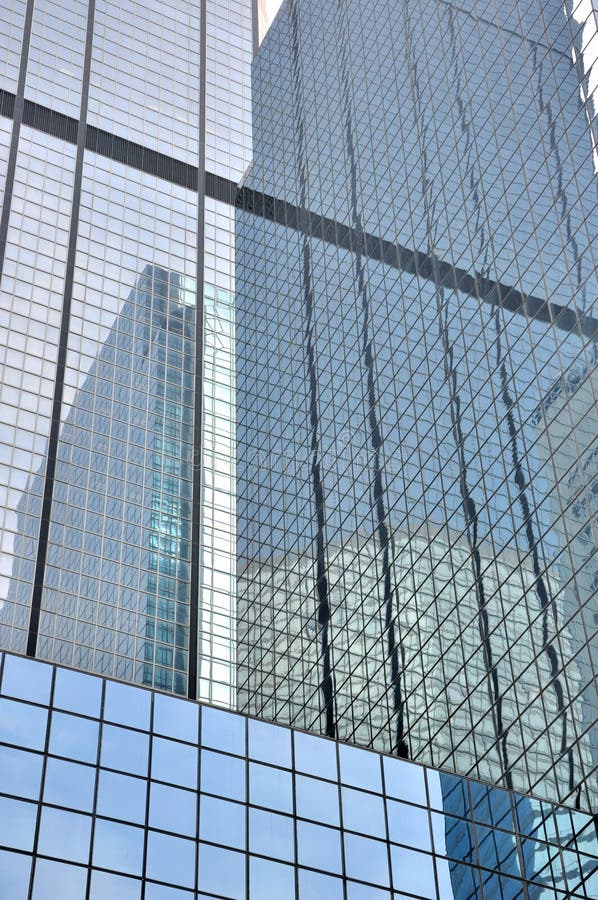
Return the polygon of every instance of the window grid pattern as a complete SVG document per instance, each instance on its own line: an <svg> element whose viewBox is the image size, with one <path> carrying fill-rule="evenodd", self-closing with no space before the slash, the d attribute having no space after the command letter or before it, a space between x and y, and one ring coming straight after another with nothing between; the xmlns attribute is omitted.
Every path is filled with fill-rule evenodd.
<svg viewBox="0 0 598 900"><path fill-rule="evenodd" d="M596 835L590 816L366 750L75 671L4 654L1 695L0 846L4 883L11 885L11 900L40 900L52 896L122 897L131 900L147 897L174 900L196 896L254 900L311 900L325 896L340 900L417 898L540 897L595 897Z"/></svg>
<svg viewBox="0 0 598 900"><path fill-rule="evenodd" d="M598 392L595 320L597 228L591 133L580 97L580 69L573 66L571 23L558 2L466 4L343 0L331 5L290 0L282 6L254 61L254 161L243 186L297 206L301 233L239 209L237 222L239 694L242 709L592 810L598 795L596 743L598 700L596 692L597 406ZM559 304L559 312L543 321L523 304L516 310L501 301L508 287ZM320 215L351 229L354 252L308 233ZM455 290L450 268L504 285L496 295ZM422 254L405 253L396 270L368 250L379 239Z"/></svg>

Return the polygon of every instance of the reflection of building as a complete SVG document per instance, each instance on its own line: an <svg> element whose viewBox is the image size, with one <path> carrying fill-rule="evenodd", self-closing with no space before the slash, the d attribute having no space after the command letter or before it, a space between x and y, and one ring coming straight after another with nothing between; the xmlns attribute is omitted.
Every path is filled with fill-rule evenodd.
<svg viewBox="0 0 598 900"><path fill-rule="evenodd" d="M550 775L546 776L546 760L560 735L556 699L540 699L551 675L548 657L533 662L535 649L542 644L544 621L534 593L534 573L530 566L506 554L501 557L482 555L486 592L485 611L494 671L504 688L499 711L490 706L474 579L468 564L468 548L453 535L432 532L428 535L393 534L392 580L396 587L397 641L401 649L400 678L393 684L387 667L388 637L379 574L381 560L370 543L355 541L341 548L327 547L330 615L326 647L336 686L331 702L341 738L391 751L400 715L409 738L412 758L492 781L501 766L508 771L514 788L522 789L530 782L538 794L549 797L558 787ZM305 556L271 565L252 566L242 575L238 619L239 703L259 715L318 731L323 728L321 638L316 622L316 561ZM560 629L560 644L571 656L573 644L568 628ZM497 715L501 715L504 737L498 758L495 741ZM585 766L591 764L587 736L580 741L579 751ZM583 711L581 699L573 706L579 717ZM549 640L554 640L554 623L549 623ZM562 620L562 604L557 605L558 620Z"/></svg>
<svg viewBox="0 0 598 900"><path fill-rule="evenodd" d="M189 629L192 427L192 402L195 324L195 287L177 274L148 264L111 328L99 354L77 392L63 424L56 467L53 520L48 539L46 583L41 602L39 656L180 693L185 693ZM27 512L37 484L21 499L16 564L34 566L35 542ZM10 590L6 613L10 614L10 601L19 604L18 592Z"/></svg>
<svg viewBox="0 0 598 900"><path fill-rule="evenodd" d="M590 349L590 364L581 362L558 379L542 401L533 418L538 430L538 444L544 465L545 476L551 485L550 511L553 529L558 541L557 571L560 583L559 601L563 611L562 618L573 638L572 646L584 685L584 703L580 705L580 730L586 732L594 754L594 765L598 764L598 611L595 601L598 596L598 357L595 347Z"/></svg>
<svg viewBox="0 0 598 900"><path fill-rule="evenodd" d="M581 70L571 64L571 23L557 1L485 3L289 0L281 6L254 63L254 159L237 203L238 545L241 709L310 727L588 810L598 795L587 727L596 714L590 691L589 644L594 622L574 623L562 585L564 551L569 552L571 584L588 600L592 591L567 492L554 488L578 464L588 467L590 432L567 445L571 459L555 457L551 477L533 414L563 371L572 371L588 353L598 327L595 303L598 287L592 247L598 228L591 137L579 95Z"/></svg>

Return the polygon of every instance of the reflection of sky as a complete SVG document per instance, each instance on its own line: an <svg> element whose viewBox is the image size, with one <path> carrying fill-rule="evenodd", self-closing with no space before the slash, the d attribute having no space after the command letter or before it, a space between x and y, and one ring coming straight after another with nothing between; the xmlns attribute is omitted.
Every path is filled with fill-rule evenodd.
<svg viewBox="0 0 598 900"><path fill-rule="evenodd" d="M277 12L282 4L283 0L258 0L258 13L259 41L261 42L265 36Z"/></svg>

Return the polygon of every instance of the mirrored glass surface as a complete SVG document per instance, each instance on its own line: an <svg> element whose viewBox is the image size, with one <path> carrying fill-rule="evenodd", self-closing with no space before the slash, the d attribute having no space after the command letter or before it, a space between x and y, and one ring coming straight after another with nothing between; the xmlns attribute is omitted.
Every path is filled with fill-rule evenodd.
<svg viewBox="0 0 598 900"><path fill-rule="evenodd" d="M149 752L149 736L143 733L109 725L104 725L102 731L100 764L104 766L143 776L147 775Z"/></svg>
<svg viewBox="0 0 598 900"><path fill-rule="evenodd" d="M43 798L45 802L60 805L87 812L91 812L93 807L96 776L96 770L91 767L72 762L49 758L46 765Z"/></svg>
<svg viewBox="0 0 598 900"><path fill-rule="evenodd" d="M28 851L32 850L33 846L36 816L36 804L0 796L0 843L6 847Z"/></svg>
<svg viewBox="0 0 598 900"><path fill-rule="evenodd" d="M197 743L198 737L198 729L199 707L161 694L156 694L154 698L154 715L153 726L154 732L184 741Z"/></svg>
<svg viewBox="0 0 598 900"><path fill-rule="evenodd" d="M239 849L245 849L246 843L246 806L213 797L202 795L200 799L200 839ZM250 822L250 836L251 832L251 820Z"/></svg>
<svg viewBox="0 0 598 900"><path fill-rule="evenodd" d="M52 667L38 665L32 660L7 654L5 658L2 677L2 693L7 696L47 705L49 703L52 678Z"/></svg>
<svg viewBox="0 0 598 900"><path fill-rule="evenodd" d="M295 856L294 835L294 822L292 818L263 810L255 809L249 809L249 848L250 852L265 856L290 862L294 862Z"/></svg>
<svg viewBox="0 0 598 900"><path fill-rule="evenodd" d="M25 799L39 799L41 778L43 757L40 755L12 748L0 746L0 791L7 794L14 794Z"/></svg>
<svg viewBox="0 0 598 900"><path fill-rule="evenodd" d="M249 739L249 758L271 763L277 766L290 768L292 764L291 745L292 734L290 730L265 722L250 719L248 723Z"/></svg>
<svg viewBox="0 0 598 900"><path fill-rule="evenodd" d="M289 772L255 763L249 763L249 801L253 804L267 807L271 809L289 813L293 811L293 790L292 777Z"/></svg>
<svg viewBox="0 0 598 900"><path fill-rule="evenodd" d="M48 714L47 710L16 701L0 698L0 741L15 744L34 750L43 750L45 743Z"/></svg>
<svg viewBox="0 0 598 900"><path fill-rule="evenodd" d="M28 896L31 865L31 859L26 855L9 852L10 851L0 850L0 867L3 874L3 884L8 896L17 900L25 900Z"/></svg>
<svg viewBox="0 0 598 900"><path fill-rule="evenodd" d="M339 831L310 823L298 821L297 828L298 862L302 865L311 867L335 874L342 874L341 837Z"/></svg>
<svg viewBox="0 0 598 900"><path fill-rule="evenodd" d="M140 875L142 870L144 837L143 829L98 818L95 825L92 862L97 866L132 875Z"/></svg>
<svg viewBox="0 0 598 900"><path fill-rule="evenodd" d="M141 894L141 882L131 878L98 871L92 871L91 877L90 900L104 900L108 897L112 900L140 900Z"/></svg>
<svg viewBox="0 0 598 900"><path fill-rule="evenodd" d="M246 895L245 880L245 874L246 858L244 854L206 844L200 843L199 848L198 877L200 891L219 894L231 900L245 900Z"/></svg>
<svg viewBox="0 0 598 900"><path fill-rule="evenodd" d="M384 886L389 886L389 867L387 843L347 833L344 837L346 873L349 878L354 878Z"/></svg>
<svg viewBox="0 0 598 900"><path fill-rule="evenodd" d="M196 847L195 842L149 830L148 834L147 853L147 873L150 878L161 880L185 887L193 887L195 882L196 858Z"/></svg>
<svg viewBox="0 0 598 900"><path fill-rule="evenodd" d="M147 785L146 780L112 772L100 770L98 778L98 788L96 806L97 814L104 816L114 818L137 824L144 824L145 816Z"/></svg>
<svg viewBox="0 0 598 900"><path fill-rule="evenodd" d="M36 861L33 887L32 900L54 900L58 895L63 900L80 900L85 893L87 878L87 869L82 867L76 867L65 863L42 859Z"/></svg>
<svg viewBox="0 0 598 900"><path fill-rule="evenodd" d="M336 826L340 825L339 802L339 794L338 785L324 782L304 776L296 775L295 780L297 816Z"/></svg>
<svg viewBox="0 0 598 900"><path fill-rule="evenodd" d="M58 858L66 861L87 864L89 857L90 840L92 820L90 816L86 816L60 809L43 807L41 813L38 851L42 854Z"/></svg>
<svg viewBox="0 0 598 900"><path fill-rule="evenodd" d="M201 751L201 790L206 792L241 801L246 801L246 765L244 760L205 750Z"/></svg>
<svg viewBox="0 0 598 900"><path fill-rule="evenodd" d="M169 831L195 838L197 827L197 797L195 793L152 782L150 786L150 799L149 824L155 828Z"/></svg>
<svg viewBox="0 0 598 900"><path fill-rule="evenodd" d="M198 776L198 748L170 740L153 737L152 744L151 778L173 783L185 787L197 789Z"/></svg>
<svg viewBox="0 0 598 900"><path fill-rule="evenodd" d="M239 755L245 755L245 739L246 721L243 717L229 713L223 710L216 709L205 706L202 710L201 741L203 746L210 747Z"/></svg>
<svg viewBox="0 0 598 900"><path fill-rule="evenodd" d="M96 763L98 755L98 738L99 730L97 722L73 715L54 711L51 716L49 750L53 754L88 763Z"/></svg>
<svg viewBox="0 0 598 900"><path fill-rule="evenodd" d="M282 897L292 900L296 897L295 888L295 873L293 867L269 860L251 856L249 874L250 896L257 896L269 900Z"/></svg>
<svg viewBox="0 0 598 900"><path fill-rule="evenodd" d="M295 764L298 771L333 780L337 779L336 745L330 741L323 741L315 736L300 732L294 732Z"/></svg>
<svg viewBox="0 0 598 900"><path fill-rule="evenodd" d="M101 679L79 672L64 668L58 668L56 671L53 702L57 708L94 717L99 717L100 712L102 689L102 683Z"/></svg>

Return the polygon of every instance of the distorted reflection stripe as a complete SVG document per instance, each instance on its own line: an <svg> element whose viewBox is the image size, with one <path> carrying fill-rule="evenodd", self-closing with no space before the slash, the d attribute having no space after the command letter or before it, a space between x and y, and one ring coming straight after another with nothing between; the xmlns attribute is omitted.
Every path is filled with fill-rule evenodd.
<svg viewBox="0 0 598 900"><path fill-rule="evenodd" d="M371 319L369 288L366 280L363 261L365 246L362 219L358 205L357 166L353 133L350 85L347 56L347 15L344 0L337 0L336 8L339 31L341 82L341 98L347 155L350 173L350 205L353 228L358 243L353 258L356 284L361 303L362 318L361 347L366 376L367 416L369 427L369 438L373 456L371 464L372 474L371 486L374 502L379 546L382 553L382 600L390 676L389 688L392 693L392 709L396 719L396 735L392 749L398 756L409 758L409 750L405 730L405 703L402 695L401 680L404 668L398 664L400 650L395 637L395 621L398 627L398 611L395 607L397 593L392 581L390 550L391 545L387 509L387 499L382 473L382 436L372 344L373 325Z"/></svg>
<svg viewBox="0 0 598 900"><path fill-rule="evenodd" d="M552 325L561 331L592 338L598 336L598 320L573 306L561 304L518 290L515 286L494 280L477 271L471 272L440 259L432 260L427 252L410 248L376 235L363 232L364 254L369 258L427 281L434 282L531 320ZM353 228L328 217L298 207L286 201L243 186L210 172L205 172L205 196L217 200L349 251L356 252L358 238ZM86 149L194 191L198 191L198 169L194 166L93 126L86 125ZM75 119L25 99L23 109L23 123L75 145L78 124ZM15 95L0 88L0 115L12 119L15 109Z"/></svg>
<svg viewBox="0 0 598 900"><path fill-rule="evenodd" d="M56 372L52 405L52 415L47 454L47 465L45 478L34 581L26 651L28 656L36 656L43 593L55 475L58 452L58 446L65 378L67 350L74 276L85 143L85 124L87 112L89 77L90 72L95 11L95 0L89 0L83 73L83 82L78 132L70 227L64 284L64 289Z"/></svg>
<svg viewBox="0 0 598 900"><path fill-rule="evenodd" d="M3 116L10 110L13 121L13 127L5 181L4 197L0 214L0 280L3 272L10 212L16 167L20 128L23 121L23 109L24 97L34 4L34 0L27 0L24 22L23 39L22 43L16 96L3 90L0 107Z"/></svg>
<svg viewBox="0 0 598 900"><path fill-rule="evenodd" d="M302 256L302 281L305 315L305 345L306 363L309 376L309 411L311 435L310 445L314 511L316 518L316 565L317 621L320 633L322 674L320 683L325 721L325 733L331 737L336 737L336 712L335 703L336 693L331 663L330 630L330 609L325 549L325 507L323 483L320 468L318 389L314 342L314 299L310 240L309 233L303 229ZM301 83L298 12L297 0L290 2L293 79L293 102L296 138L296 164L299 180L301 212L306 209L307 197L307 171L305 144L305 115Z"/></svg>

